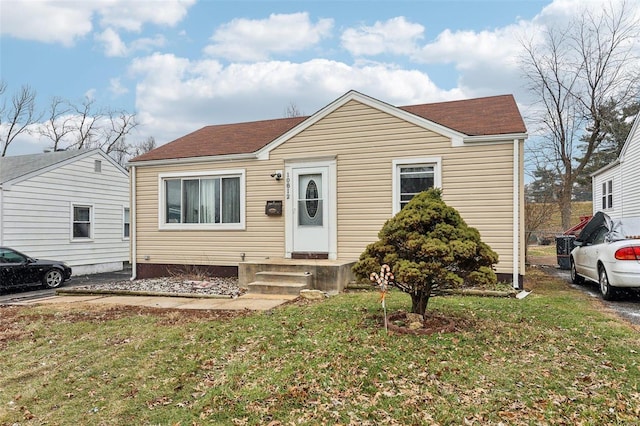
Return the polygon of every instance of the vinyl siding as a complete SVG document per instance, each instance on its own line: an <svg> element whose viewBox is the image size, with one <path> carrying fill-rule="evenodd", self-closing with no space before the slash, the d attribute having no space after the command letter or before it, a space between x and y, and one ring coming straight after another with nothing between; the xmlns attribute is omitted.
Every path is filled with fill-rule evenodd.
<svg viewBox="0 0 640 426"><path fill-rule="evenodd" d="M84 157L12 185L9 190L3 190L2 209L2 245L9 246L34 257L64 260L72 266L89 265L116 262L124 262L129 260L129 241L123 239L123 208L129 206L128 175L97 154ZM89 205L93 207L93 241L71 241L72 205ZM94 163L96 159L102 160L102 173L94 173Z"/></svg>
<svg viewBox="0 0 640 426"><path fill-rule="evenodd" d="M392 216L393 159L441 157L443 197L446 202L459 210L467 223L479 229L483 239L501 256L497 272L511 273L513 269L513 142L465 146L453 148L450 139L352 100L271 151L268 160L255 160L169 166L141 166L136 169L137 214L137 261L155 263L182 263L234 265L242 259L240 253L245 253L247 260L259 260L267 257L282 258L285 250L285 217L268 217L263 213L266 200L285 200L285 179L278 182L268 176L276 170L284 170L287 162L335 157L337 178L337 249L339 260L357 259L368 243L375 241L384 222ZM158 174L180 172L220 171L227 169L246 169L246 231L158 231ZM524 273L524 261L519 273Z"/></svg>
<svg viewBox="0 0 640 426"><path fill-rule="evenodd" d="M592 190L593 194L593 214L601 210L614 219L622 216L622 188L620 176L620 164L595 177L592 182L593 186ZM613 195L613 203L612 208L604 209L602 207L602 197L603 193L602 188L602 184L610 180L612 181Z"/></svg>
<svg viewBox="0 0 640 426"><path fill-rule="evenodd" d="M633 127L634 132L631 136L624 156L624 160L621 165L622 191L622 210L621 214L625 217L640 217L640 124ZM639 116L636 120L640 120Z"/></svg>
<svg viewBox="0 0 640 426"><path fill-rule="evenodd" d="M241 259L241 253L245 253L245 259L252 260L283 256L284 248L284 216L278 217L266 216L264 212L266 200L284 200L284 181L276 181L269 176L278 168L283 169L282 164L276 165L271 161L254 161L197 164L167 167L141 167L136 170L136 182L137 204L136 209L137 239L137 258L139 262L147 262L163 264L184 263L222 265L236 265ZM158 230L159 220L159 174L179 172L180 173L215 172L245 169L246 230L210 230L206 231L166 230ZM144 260L145 256L149 257L148 261Z"/></svg>

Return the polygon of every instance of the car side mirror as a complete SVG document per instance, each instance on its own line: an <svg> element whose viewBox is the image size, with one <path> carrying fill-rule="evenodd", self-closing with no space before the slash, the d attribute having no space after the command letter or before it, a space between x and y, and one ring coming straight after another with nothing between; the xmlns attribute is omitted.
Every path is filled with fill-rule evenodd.
<svg viewBox="0 0 640 426"><path fill-rule="evenodd" d="M574 240L573 244L577 247L581 247L581 246L585 245L583 241Z"/></svg>

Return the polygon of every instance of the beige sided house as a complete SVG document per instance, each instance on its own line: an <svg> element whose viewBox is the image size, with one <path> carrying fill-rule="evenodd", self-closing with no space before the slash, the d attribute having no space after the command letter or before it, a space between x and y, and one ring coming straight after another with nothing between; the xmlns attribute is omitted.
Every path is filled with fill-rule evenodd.
<svg viewBox="0 0 640 426"><path fill-rule="evenodd" d="M376 240L380 228L416 193L433 186L442 188L444 200L459 211L467 223L479 230L483 239L500 255L496 270L501 279L519 286L524 273L523 154L526 128L512 95L401 107L396 107L352 90L309 117L296 117L235 124L208 126L131 160L131 241L134 277L143 278L202 267L226 275L238 275L241 286L257 289L266 282L276 283L289 280L299 286L339 292L352 277L350 268L367 245Z"/></svg>

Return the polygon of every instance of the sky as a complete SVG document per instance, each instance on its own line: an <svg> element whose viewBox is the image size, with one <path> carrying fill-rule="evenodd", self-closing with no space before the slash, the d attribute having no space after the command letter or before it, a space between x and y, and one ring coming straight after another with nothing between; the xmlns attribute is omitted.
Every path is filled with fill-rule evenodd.
<svg viewBox="0 0 640 426"><path fill-rule="evenodd" d="M586 7L598 12L608 0L392 0L263 1L181 0L0 0L0 78L7 86L4 101L26 84L36 91L38 109L45 110L55 96L78 103L89 98L98 106L135 113L140 124L127 139L133 142L153 137L159 146L207 125L244 122L285 117L290 106L309 116L352 89L397 106L513 94L527 123L531 94L527 92L518 59L523 52L519 40L538 36L550 23L567 21ZM8 148L8 156L43 152L51 142L34 134L22 136ZM628 2L639 13L640 3Z"/></svg>

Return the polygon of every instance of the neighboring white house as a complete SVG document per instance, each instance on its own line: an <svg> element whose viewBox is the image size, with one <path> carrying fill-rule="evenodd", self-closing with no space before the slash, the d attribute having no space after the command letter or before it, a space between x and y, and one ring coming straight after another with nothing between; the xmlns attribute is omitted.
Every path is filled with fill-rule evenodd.
<svg viewBox="0 0 640 426"><path fill-rule="evenodd" d="M640 217L640 114L635 120L619 156L617 160L592 174L593 214L601 210L614 220L623 218Z"/></svg>
<svg viewBox="0 0 640 426"><path fill-rule="evenodd" d="M129 198L129 177L127 171L100 149L86 150L62 151L30 155L12 156L0 158L0 245L13 248L33 257L66 261L73 269L73 275L79 275L121 270L129 259L129 225L130 221Z"/></svg>

